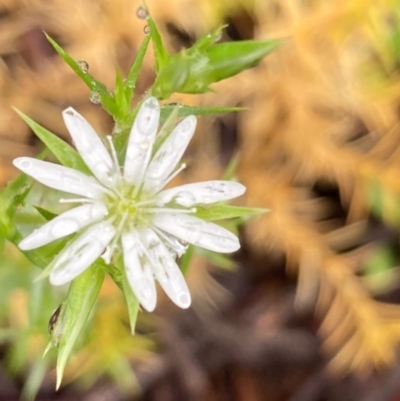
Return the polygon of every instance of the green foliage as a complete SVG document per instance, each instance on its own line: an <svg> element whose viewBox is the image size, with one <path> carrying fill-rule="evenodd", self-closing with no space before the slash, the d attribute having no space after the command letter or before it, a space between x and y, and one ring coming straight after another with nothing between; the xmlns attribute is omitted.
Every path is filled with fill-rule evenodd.
<svg viewBox="0 0 400 401"><path fill-rule="evenodd" d="M52 343L58 346L57 367L57 382L56 389L60 386L66 364L80 333L88 319L100 291L104 278L104 270L95 264L75 279L70 286L68 293L67 300L63 303L60 316L54 327Z"/></svg>
<svg viewBox="0 0 400 401"><path fill-rule="evenodd" d="M226 219L241 218L246 218L253 217L265 213L270 210L262 208L257 208L241 207L224 204L218 203L220 204L214 204L207 207L197 207L196 216L202 219L209 221L213 221Z"/></svg>

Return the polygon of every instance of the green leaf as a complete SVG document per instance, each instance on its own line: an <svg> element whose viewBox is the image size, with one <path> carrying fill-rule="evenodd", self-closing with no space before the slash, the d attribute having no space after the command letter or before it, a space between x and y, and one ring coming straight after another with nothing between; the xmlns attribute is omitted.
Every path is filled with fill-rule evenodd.
<svg viewBox="0 0 400 401"><path fill-rule="evenodd" d="M125 83L125 96L127 100L128 104L130 104L132 100L133 94L134 89L135 89L138 76L143 63L143 62L151 37L150 35L146 35L140 47L134 62L129 73Z"/></svg>
<svg viewBox="0 0 400 401"><path fill-rule="evenodd" d="M156 63L156 72L159 72L166 64L169 56L163 43L161 36L153 19L150 16L147 20L150 30L150 34L153 44Z"/></svg>
<svg viewBox="0 0 400 401"><path fill-rule="evenodd" d="M16 210L23 202L29 193L32 187L32 179L28 175L24 174L20 174L17 178L10 182L1 194L0 198L1 208L2 211L7 211L11 219L13 217ZM38 155L38 159L42 160L46 157L48 153L47 148Z"/></svg>
<svg viewBox="0 0 400 401"><path fill-rule="evenodd" d="M269 209L234 206L226 204L214 204L207 207L201 207L197 206L195 215L200 218L209 221L214 221L218 220L235 218L239 217L244 218L254 217L269 211Z"/></svg>
<svg viewBox="0 0 400 401"><path fill-rule="evenodd" d="M232 157L221 178L223 180L225 180L230 181L235 179L236 173L239 161L239 155L238 153Z"/></svg>
<svg viewBox="0 0 400 401"><path fill-rule="evenodd" d="M151 90L152 95L159 99L165 99L178 92L183 93L186 86L190 79L192 61L187 57L187 53L183 52L169 57L167 64L160 70L158 75ZM203 90L203 86L199 80L199 85Z"/></svg>
<svg viewBox="0 0 400 401"><path fill-rule="evenodd" d="M107 112L113 116L116 116L118 113L118 109L114 98L110 92L107 89L104 84L98 81L90 74L86 71L82 70L81 66L53 39L45 33L46 38L49 41L56 51L72 69L83 81L89 88L92 92L92 94L98 94L100 98L100 101L103 107Z"/></svg>
<svg viewBox="0 0 400 401"><path fill-rule="evenodd" d="M90 171L77 151L67 143L51 132L46 129L19 110L15 109L16 111L38 137L54 155L58 160L63 165L80 171L87 174L91 172Z"/></svg>
<svg viewBox="0 0 400 401"><path fill-rule="evenodd" d="M204 257L207 260L212 264L227 270L232 270L235 266L235 264L231 258L226 255L225 255L215 252L210 251L205 249L199 248L198 251L200 256Z"/></svg>
<svg viewBox="0 0 400 401"><path fill-rule="evenodd" d="M58 215L39 206L34 206L34 207L47 221L51 221L53 219L58 216Z"/></svg>
<svg viewBox="0 0 400 401"><path fill-rule="evenodd" d="M122 276L123 278L123 292L127 303L129 319L130 323L131 333L133 335L135 334L135 330L138 314L140 308L139 306L139 302L132 290L127 279L125 269L123 266L122 268L124 272Z"/></svg>
<svg viewBox="0 0 400 401"><path fill-rule="evenodd" d="M206 35L201 38L195 43L193 47L197 50L203 50L215 44L219 39L222 35L222 32L224 28L228 26L229 25L223 25L225 26L221 26L216 29L211 33Z"/></svg>
<svg viewBox="0 0 400 401"><path fill-rule="evenodd" d="M152 94L158 98L165 99L169 97L174 93L187 93L196 94L210 92L210 84L233 76L246 69L253 67L259 63L262 58L282 44L284 40L272 40L268 41L244 41L215 44L211 46L195 45L191 48L168 57L165 65L159 72L152 89Z"/></svg>
<svg viewBox="0 0 400 401"><path fill-rule="evenodd" d="M34 362L29 371L28 376L24 383L21 395L21 401L34 401L36 397L42 383L47 372L48 367L49 363L46 358L39 358Z"/></svg>
<svg viewBox="0 0 400 401"><path fill-rule="evenodd" d="M174 109L178 106L178 117L185 117L191 115L196 115L200 116L224 114L232 112L236 112L246 110L246 108L236 107L207 107L191 106L171 104L162 106L160 120L164 122Z"/></svg>
<svg viewBox="0 0 400 401"><path fill-rule="evenodd" d="M53 332L56 337L52 339L58 345L57 368L56 366L57 376L57 381L56 388L59 389L67 361L80 334L85 324L88 320L101 288L105 274L102 268L94 264L74 280L70 286L67 299L62 306L61 313Z"/></svg>
<svg viewBox="0 0 400 401"><path fill-rule="evenodd" d="M255 66L268 54L282 45L284 41L280 39L279 40L259 41L252 41L254 40L231 42L223 43L207 48L205 51L208 61L211 73L209 77L210 83L219 81L235 75L244 70Z"/></svg>

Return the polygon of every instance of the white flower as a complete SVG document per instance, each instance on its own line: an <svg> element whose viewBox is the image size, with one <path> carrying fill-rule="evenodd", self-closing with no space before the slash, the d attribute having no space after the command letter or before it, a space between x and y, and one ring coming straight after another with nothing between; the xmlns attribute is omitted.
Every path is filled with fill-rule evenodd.
<svg viewBox="0 0 400 401"><path fill-rule="evenodd" d="M146 310L153 311L156 305L156 290L154 278L156 278L170 299L181 308L188 308L192 300L183 276L175 260L185 252L188 243L214 251L224 253L235 252L240 246L237 237L229 231L215 224L204 221L192 215L196 205L204 205L237 197L245 193L245 187L239 183L226 181L212 181L190 184L162 190L169 181L184 168L184 164L175 170L177 165L193 135L197 119L193 116L184 117L152 157L152 151L159 124L160 106L155 98L148 98L141 107L130 133L124 166L120 168L112 141L109 136L111 155L88 122L71 107L62 112L65 123L82 158L93 174L93 177L63 166L23 156L14 160L15 166L46 186L79 196L79 198L62 200L71 203L81 203L78 207L61 214L31 234L19 244L21 250L30 250L79 231L78 236L55 257L49 281L54 285L62 285L74 279L102 255L109 262L115 249L121 246L128 281L139 301Z"/></svg>

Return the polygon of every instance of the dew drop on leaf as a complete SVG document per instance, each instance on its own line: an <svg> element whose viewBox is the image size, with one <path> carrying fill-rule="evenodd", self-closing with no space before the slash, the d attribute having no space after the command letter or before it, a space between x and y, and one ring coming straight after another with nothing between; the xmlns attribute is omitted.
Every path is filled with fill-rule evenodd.
<svg viewBox="0 0 400 401"><path fill-rule="evenodd" d="M143 29L144 33L147 35L151 34L150 33L150 28L147 24Z"/></svg>
<svg viewBox="0 0 400 401"><path fill-rule="evenodd" d="M84 73L87 73L89 69L89 64L84 60L80 60L78 61L77 62L78 66L80 70Z"/></svg>
<svg viewBox="0 0 400 401"><path fill-rule="evenodd" d="M101 95L96 91L91 91L89 98L90 101L94 104L100 104L101 102Z"/></svg>
<svg viewBox="0 0 400 401"><path fill-rule="evenodd" d="M136 12L136 16L140 19L144 20L148 18L149 16L149 15L148 11L146 7L142 5L142 6L139 7Z"/></svg>

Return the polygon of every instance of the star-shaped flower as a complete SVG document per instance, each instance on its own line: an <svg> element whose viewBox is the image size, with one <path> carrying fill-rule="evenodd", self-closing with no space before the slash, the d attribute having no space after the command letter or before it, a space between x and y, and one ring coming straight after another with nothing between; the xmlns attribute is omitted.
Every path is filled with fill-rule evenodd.
<svg viewBox="0 0 400 401"><path fill-rule="evenodd" d="M153 147L158 129L161 108L155 98L148 98L141 106L130 133L124 166L120 167L112 141L109 136L110 152L88 122L71 107L63 111L63 117L78 152L94 176L90 176L67 167L27 157L21 157L14 160L14 165L22 171L48 187L80 196L63 202L82 204L59 215L25 238L18 246L23 250L30 250L77 232L78 236L56 256L52 263L50 282L54 285L62 285L74 279L101 256L109 262L115 249L121 247L128 282L142 306L148 311L153 311L156 305L155 277L170 299L181 308L189 308L191 301L189 290L176 261L185 251L188 243L217 252L228 253L238 250L240 245L237 237L228 230L194 216L196 205L205 205L234 198L245 193L245 187L239 183L227 181L208 181L184 185L168 189L163 189L185 166L176 167L193 135L196 127L196 118L190 115L181 121L153 155Z"/></svg>

